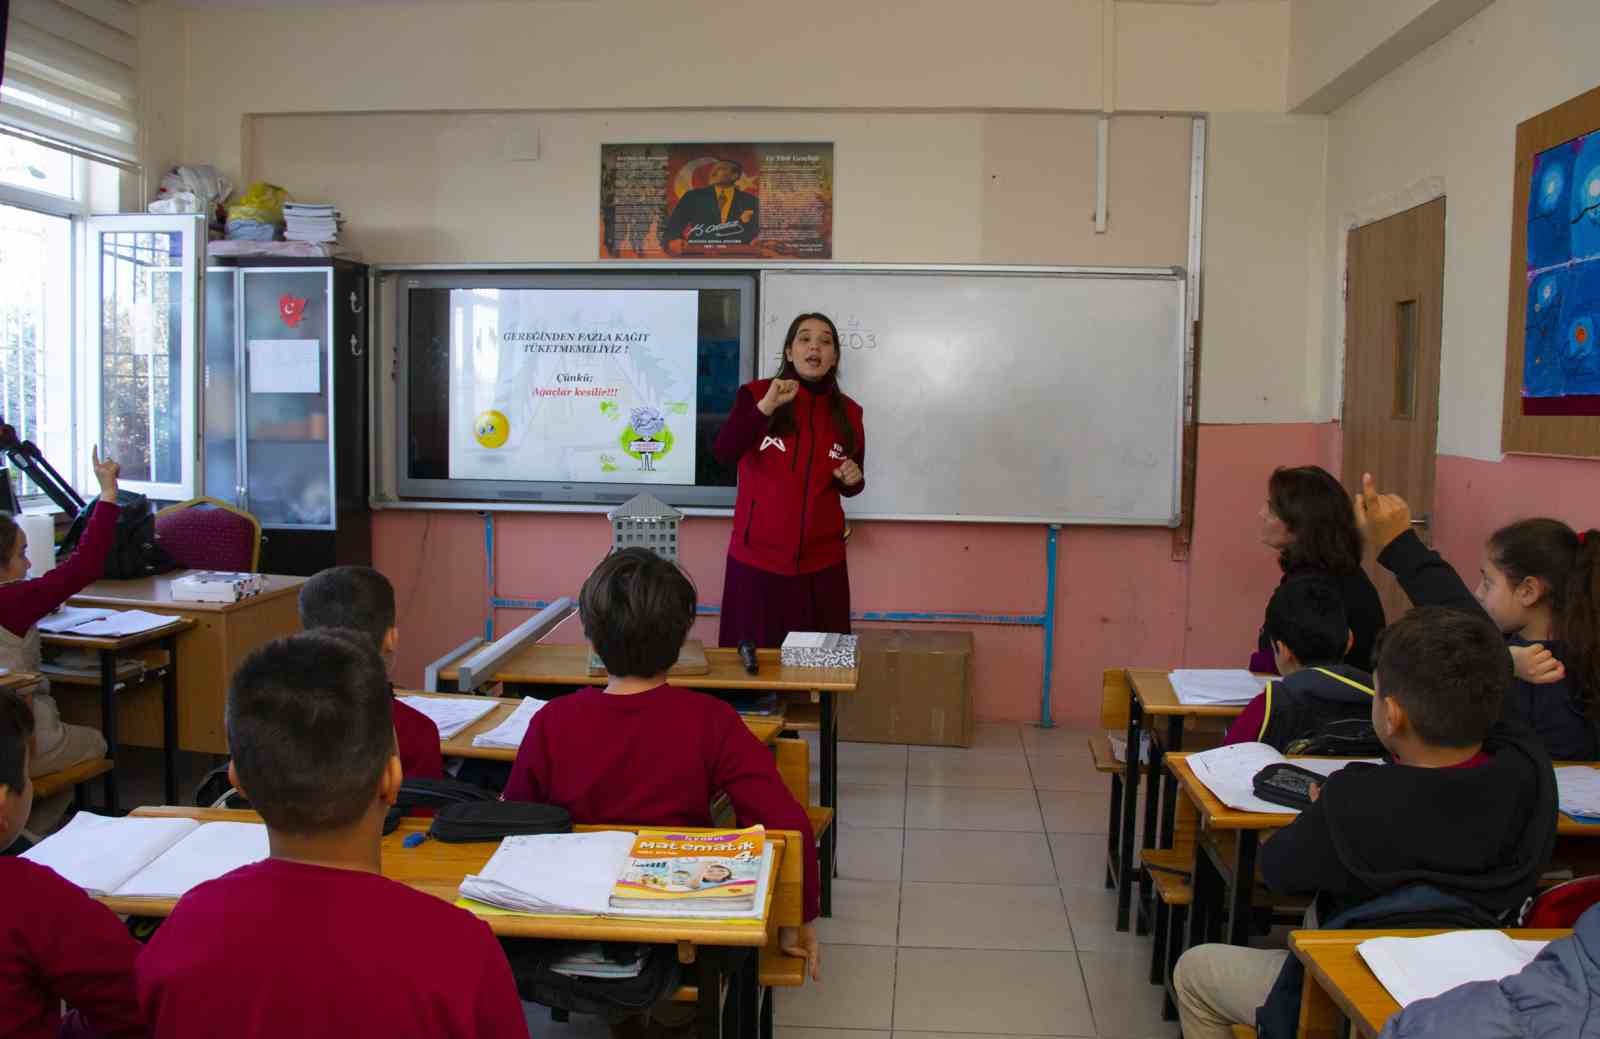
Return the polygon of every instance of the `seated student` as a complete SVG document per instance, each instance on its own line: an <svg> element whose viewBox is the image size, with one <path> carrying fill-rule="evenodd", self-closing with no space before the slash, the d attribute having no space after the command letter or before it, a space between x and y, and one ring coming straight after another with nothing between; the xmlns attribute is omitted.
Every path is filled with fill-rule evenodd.
<svg viewBox="0 0 1600 1039"><path fill-rule="evenodd" d="M88 1029L107 1039L148 1035L135 998L132 970L140 948L115 915L50 869L19 857L0 856L0 1031L14 1039L57 1039L58 1035L85 1034ZM18 695L0 690L0 851L15 842L29 813L34 790L28 773L29 746L34 733L32 713ZM62 1003L71 1008L63 1019Z"/></svg>
<svg viewBox="0 0 1600 1039"><path fill-rule="evenodd" d="M105 563L114 543L119 507L117 500L118 463L100 457L96 447L91 456L101 492L76 550L47 575L25 580L30 564L27 537L10 515L0 511L0 667L15 671L39 672L41 659L37 622L104 575ZM33 711L36 736L30 769L33 777L57 771L106 755L105 737L95 728L64 723L47 681L42 680L23 694ZM41 835L55 825L72 799L70 790L36 803L27 825L32 832ZM41 544L31 550L46 559L54 546Z"/></svg>
<svg viewBox="0 0 1600 1039"><path fill-rule="evenodd" d="M139 957L135 970L139 1003L156 1037L227 1036L231 1039L277 1039L288 1036L476 1037L527 1036L524 1014L506 956L486 924L447 901L380 876L381 827L402 782L383 660L359 633L326 631L297 634L268 644L249 655L233 678L224 713L233 781L262 817L268 829L271 857L198 886L185 895Z"/></svg>
<svg viewBox="0 0 1600 1039"><path fill-rule="evenodd" d="M624 549L605 558L585 582L580 594L580 616L585 634L611 675L606 690L586 689L552 701L535 715L519 749L503 799L551 803L568 808L575 824L608 823L671 826L711 826L710 804L719 791L728 795L740 825L799 832L805 845L804 928L784 928L780 938L785 953L808 958L813 979L819 975L819 951L813 921L819 912L820 881L815 840L806 811L785 788L772 755L752 734L731 706L706 694L667 685L667 672L677 660L696 611L696 590L677 566L644 549Z"/></svg>
<svg viewBox="0 0 1600 1039"><path fill-rule="evenodd" d="M1224 743L1260 741L1286 753L1298 753L1305 742L1329 732L1329 725L1358 720L1363 730L1371 715L1372 695L1370 674L1341 662L1354 640L1347 625L1344 604L1338 586L1326 578L1310 576L1287 580L1278 587L1267 607L1265 630L1281 680L1268 682L1265 691L1253 700L1229 728Z"/></svg>
<svg viewBox="0 0 1600 1039"><path fill-rule="evenodd" d="M303 585L298 599L301 626L308 631L326 628L350 629L367 634L388 664L398 646L395 594L391 582L378 570L363 566L339 566L320 571ZM391 708L404 778L440 778L444 775L439 730L433 720L391 695Z"/></svg>
<svg viewBox="0 0 1600 1039"><path fill-rule="evenodd" d="M1502 631L1516 663L1516 679L1506 699L1506 720L1524 724L1536 732L1553 760L1600 760L1600 744L1592 718L1600 712L1600 532L1577 533L1557 519L1526 519L1501 528L1489 536L1477 592L1470 592L1455 570L1412 532L1409 506L1397 495L1379 494L1369 473L1355 501L1357 520L1378 552L1378 562L1393 573L1415 605L1449 606L1486 616Z"/></svg>
<svg viewBox="0 0 1600 1039"><path fill-rule="evenodd" d="M1485 619L1452 609L1418 607L1383 632L1378 643L1372 723L1394 763L1337 771L1317 792L1313 804L1260 848L1260 870L1268 887L1278 893L1316 896L1308 923L1340 926L1339 916L1385 895L1425 886L1452 900L1461 914L1507 927L1533 890L1553 848L1557 815L1554 776L1550 761L1531 732L1497 723L1513 665L1498 634ZM1228 1039L1233 1024L1253 1024L1289 953L1213 944L1192 947L1179 961L1173 980L1185 1039Z"/></svg>

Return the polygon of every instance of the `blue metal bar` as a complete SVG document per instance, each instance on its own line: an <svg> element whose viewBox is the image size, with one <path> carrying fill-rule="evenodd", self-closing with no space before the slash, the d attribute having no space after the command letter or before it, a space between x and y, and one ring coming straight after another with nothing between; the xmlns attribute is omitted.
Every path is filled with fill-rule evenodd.
<svg viewBox="0 0 1600 1039"><path fill-rule="evenodd" d="M486 613L484 638L486 642L494 642L494 615L493 610L495 602L494 545L494 517L492 512L484 512L484 521L485 567L487 591L491 607Z"/></svg>
<svg viewBox="0 0 1600 1039"><path fill-rule="evenodd" d="M961 623L991 625L1043 627L1048 623L1049 614L996 614L972 612L886 611L852 611L852 620L872 622L918 623ZM494 597L489 601L493 609L543 609L553 600ZM720 606L713 604L701 604L696 612L701 616L720 616Z"/></svg>
<svg viewBox="0 0 1600 1039"><path fill-rule="evenodd" d="M1046 606L1043 620L1044 638L1040 728L1053 728L1051 702L1053 667L1053 641L1055 621L1060 525L1050 524L1047 531L1046 560Z"/></svg>

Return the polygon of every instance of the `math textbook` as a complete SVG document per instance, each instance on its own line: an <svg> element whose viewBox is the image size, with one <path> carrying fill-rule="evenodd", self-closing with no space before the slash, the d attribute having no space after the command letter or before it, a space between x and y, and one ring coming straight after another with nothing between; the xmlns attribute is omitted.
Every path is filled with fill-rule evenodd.
<svg viewBox="0 0 1600 1039"><path fill-rule="evenodd" d="M639 833L610 901L613 908L659 909L700 907L715 910L718 915L755 911L764 869L766 840L762 826L752 828L687 834L662 831Z"/></svg>

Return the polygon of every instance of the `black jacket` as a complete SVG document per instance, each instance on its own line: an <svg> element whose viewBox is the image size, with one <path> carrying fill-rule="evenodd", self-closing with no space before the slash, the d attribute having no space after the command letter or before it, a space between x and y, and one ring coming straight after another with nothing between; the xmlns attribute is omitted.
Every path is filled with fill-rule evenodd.
<svg viewBox="0 0 1600 1039"><path fill-rule="evenodd" d="M1412 884L1429 884L1510 920L1530 895L1553 850L1558 816L1554 770L1541 745L1528 732L1497 724L1483 744L1491 761L1472 768L1437 769L1393 764L1348 768L1334 774L1324 785L1318 801L1261 847L1261 871L1267 886L1283 894L1319 894L1319 917L1325 920L1350 907Z"/></svg>
<svg viewBox="0 0 1600 1039"><path fill-rule="evenodd" d="M1349 665L1335 664L1323 667L1307 667L1286 678L1268 682L1265 692L1265 712L1259 740L1284 753L1295 753L1290 744L1313 737L1335 722L1370 719L1373 695L1371 675Z"/></svg>
<svg viewBox="0 0 1600 1039"><path fill-rule="evenodd" d="M1525 725L1540 737L1549 756L1556 760L1590 761L1600 759L1595 730L1587 718L1572 677L1556 683L1537 685L1515 679L1506 699L1504 717L1508 722ZM1393 573L1414 605L1449 607L1488 616L1454 569L1437 552L1427 547L1414 532L1407 531L1386 547L1377 560ZM1547 641L1542 644L1565 663L1566 646L1558 641ZM1528 645L1528 641L1510 637L1508 645Z"/></svg>
<svg viewBox="0 0 1600 1039"><path fill-rule="evenodd" d="M1331 575L1316 568L1298 567L1286 572L1279 584L1302 577L1324 577L1334 582L1338 588L1346 611L1348 625L1353 636L1353 644L1344 659L1345 663L1362 670L1370 671L1376 638L1385 626L1385 614L1379 594L1364 570L1358 569L1351 574ZM1272 649L1263 625L1259 633L1257 650L1251 661L1250 669L1259 673L1275 673L1275 664Z"/></svg>
<svg viewBox="0 0 1600 1039"><path fill-rule="evenodd" d="M664 233L665 240L684 238L691 244L748 244L758 236L760 229L760 203L758 197L747 192L735 189L727 221L723 221L714 188L707 186L686 191L671 212ZM751 214L748 222L740 218L746 213Z"/></svg>

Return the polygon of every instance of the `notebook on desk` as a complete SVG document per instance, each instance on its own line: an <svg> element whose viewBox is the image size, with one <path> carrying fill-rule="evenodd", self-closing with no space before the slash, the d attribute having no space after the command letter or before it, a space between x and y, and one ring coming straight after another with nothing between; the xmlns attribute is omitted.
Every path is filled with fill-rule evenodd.
<svg viewBox="0 0 1600 1039"><path fill-rule="evenodd" d="M1471 930L1416 938L1388 937L1369 939L1357 945L1357 952L1401 1008L1474 981L1495 981L1519 972L1545 948L1545 941L1519 940L1493 930Z"/></svg>
<svg viewBox="0 0 1600 1039"><path fill-rule="evenodd" d="M257 823L205 822L184 818L104 817L80 811L67 825L23 854L22 858L50 868L91 895L159 900L177 899L194 887L236 869L267 858L270 853L265 825Z"/></svg>

